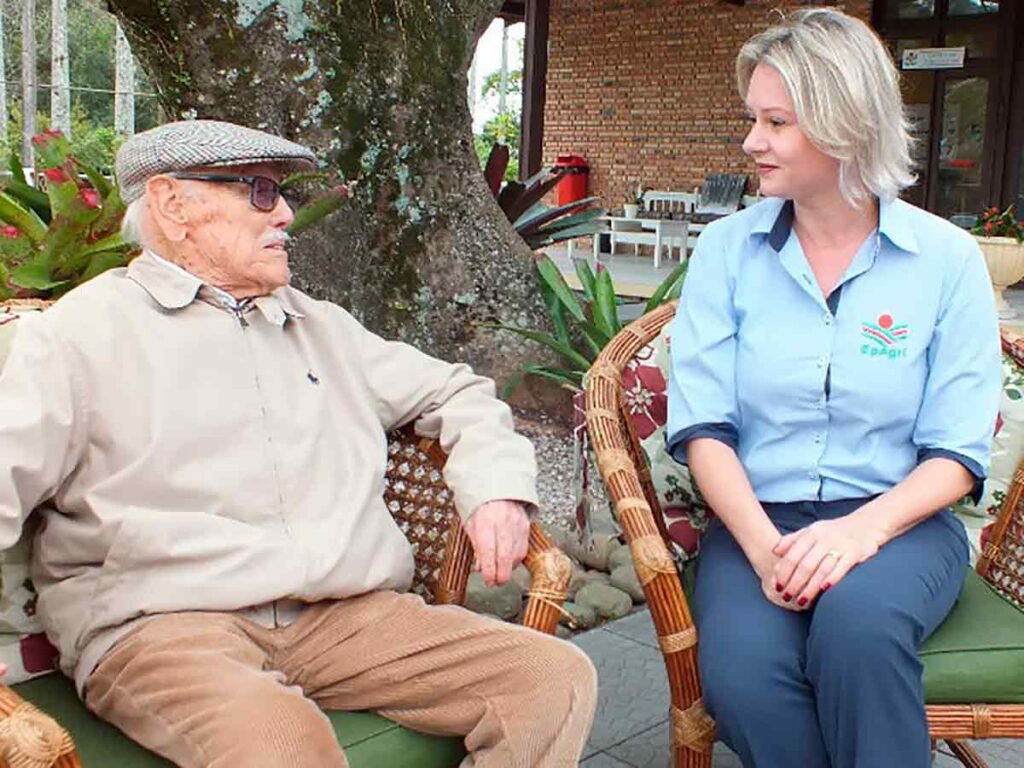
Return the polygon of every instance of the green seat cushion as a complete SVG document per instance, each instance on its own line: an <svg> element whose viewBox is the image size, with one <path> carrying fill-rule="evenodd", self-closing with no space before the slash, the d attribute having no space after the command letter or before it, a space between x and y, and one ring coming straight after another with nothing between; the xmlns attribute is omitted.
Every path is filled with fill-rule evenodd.
<svg viewBox="0 0 1024 768"><path fill-rule="evenodd" d="M351 768L451 768L458 766L465 754L461 739L435 736L414 732L372 713L329 711L328 715ZM85 768L168 768L172 764L134 743L114 727L98 719L87 710L76 695L71 681L61 675L53 674L13 686L14 691L59 721L72 735Z"/></svg>
<svg viewBox="0 0 1024 768"><path fill-rule="evenodd" d="M924 664L925 697L928 704L967 704L971 703L1008 704L1024 704L1024 612L997 593L985 580L970 569L962 594L952 612L921 648L919 654Z"/></svg>

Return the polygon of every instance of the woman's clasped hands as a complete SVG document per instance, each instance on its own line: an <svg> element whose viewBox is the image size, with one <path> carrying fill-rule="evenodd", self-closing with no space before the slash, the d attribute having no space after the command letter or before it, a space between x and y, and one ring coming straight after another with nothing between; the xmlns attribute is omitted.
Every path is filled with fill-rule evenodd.
<svg viewBox="0 0 1024 768"><path fill-rule="evenodd" d="M838 519L818 521L804 528L782 536L771 552L775 557L772 570L760 574L764 591L770 601L783 607L798 611L810 608L816 598L845 577L853 567L875 555L884 541L876 527L862 517L849 515Z"/></svg>

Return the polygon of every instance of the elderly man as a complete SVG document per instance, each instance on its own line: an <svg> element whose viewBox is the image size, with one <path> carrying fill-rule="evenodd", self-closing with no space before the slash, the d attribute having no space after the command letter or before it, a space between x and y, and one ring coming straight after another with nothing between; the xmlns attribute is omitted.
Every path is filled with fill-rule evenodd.
<svg viewBox="0 0 1024 768"><path fill-rule="evenodd" d="M117 175L129 209L125 227L146 249L127 269L109 271L67 295L48 311L23 323L0 382L0 462L0 548L14 543L29 512L48 501L34 551L39 614L88 707L145 746L182 766L335 767L347 765L322 709L372 709L410 728L465 737L470 763L493 768L576 765L595 707L595 670L583 654L565 642L451 607L429 607L410 593L412 550L382 503L386 430L413 421L418 434L438 437L449 456L445 472L486 582L503 582L527 550L527 507L536 503L534 459L530 443L513 432L508 408L494 397L492 381L370 333L338 306L312 299L290 287L286 229L294 218L278 187L284 174L314 164L309 150L278 137L217 121L171 123L131 138L118 152Z"/></svg>

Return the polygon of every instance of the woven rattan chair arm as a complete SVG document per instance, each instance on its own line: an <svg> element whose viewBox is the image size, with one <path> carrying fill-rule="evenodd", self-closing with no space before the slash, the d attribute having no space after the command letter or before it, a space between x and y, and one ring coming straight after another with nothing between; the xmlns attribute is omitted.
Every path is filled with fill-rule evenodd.
<svg viewBox="0 0 1024 768"><path fill-rule="evenodd" d="M23 699L9 687L0 685L0 765L11 768L83 768L70 736L55 720Z"/></svg>
<svg viewBox="0 0 1024 768"><path fill-rule="evenodd" d="M566 598L571 577L571 560L549 540L535 521L530 528L529 548L524 563L530 572L531 578L526 607L523 618L523 625L548 634L554 634Z"/></svg>
<svg viewBox="0 0 1024 768"><path fill-rule="evenodd" d="M613 338L597 358L586 379L586 408L588 433L605 486L615 508L633 558L633 563L649 604L668 674L671 694L673 766L710 765L713 723L703 710L696 651L697 635L677 570L652 513L632 450L629 427L623 410L622 371L636 354L656 337L673 316L677 305L673 301L637 319Z"/></svg>

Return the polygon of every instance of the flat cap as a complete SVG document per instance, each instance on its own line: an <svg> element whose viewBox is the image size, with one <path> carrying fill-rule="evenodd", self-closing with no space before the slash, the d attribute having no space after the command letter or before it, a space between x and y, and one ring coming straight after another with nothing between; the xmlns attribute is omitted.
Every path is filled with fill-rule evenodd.
<svg viewBox="0 0 1024 768"><path fill-rule="evenodd" d="M315 162L315 156L310 150L294 142L251 128L215 120L191 120L165 124L132 136L117 151L115 170L123 199L127 204L141 197L147 180L154 175L200 167L219 167L245 165L257 163L278 163L289 172L311 169Z"/></svg>

